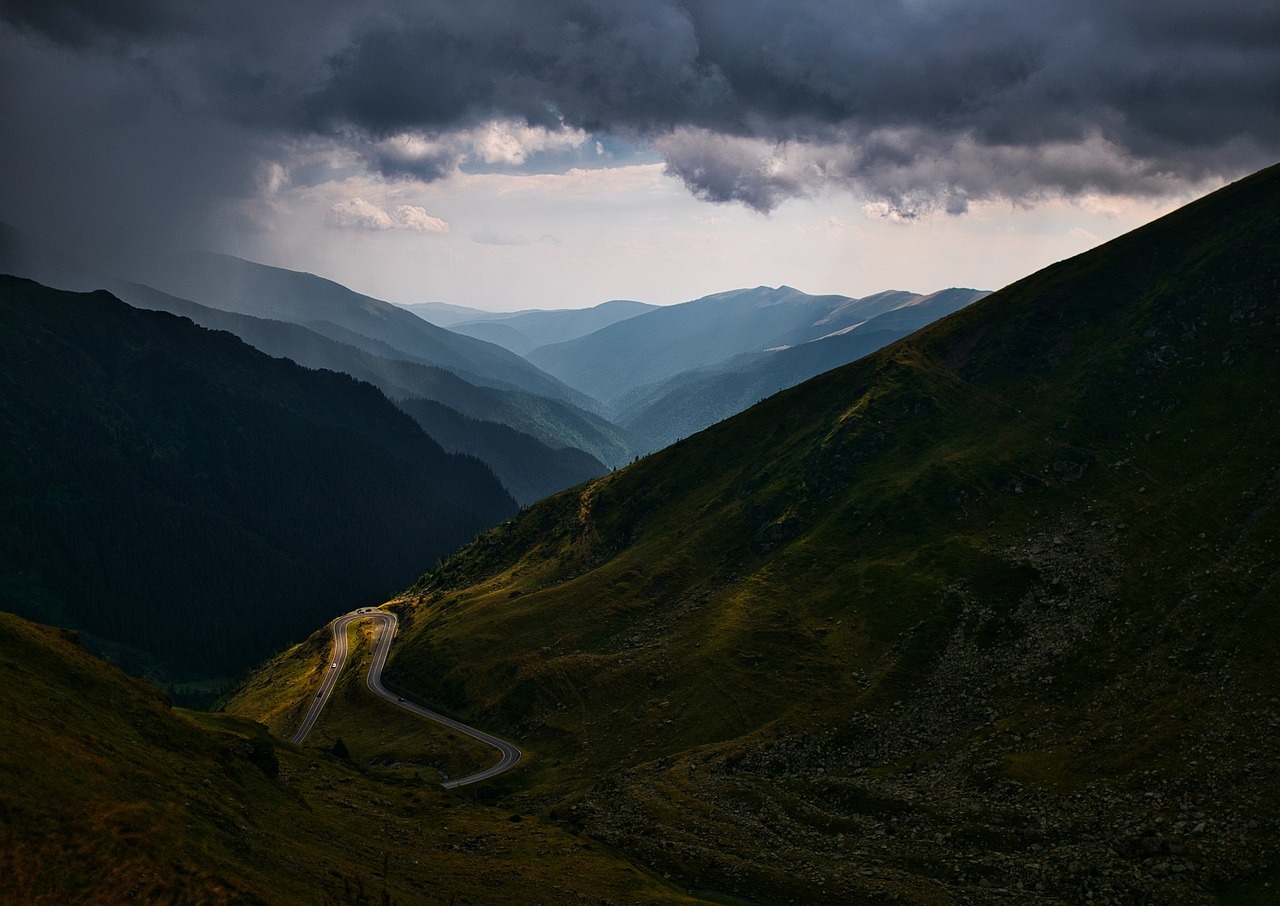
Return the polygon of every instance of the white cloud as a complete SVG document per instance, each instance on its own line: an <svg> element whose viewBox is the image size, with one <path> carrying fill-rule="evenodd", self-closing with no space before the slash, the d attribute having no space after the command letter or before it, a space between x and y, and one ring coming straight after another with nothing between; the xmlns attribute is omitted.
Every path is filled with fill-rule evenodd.
<svg viewBox="0 0 1280 906"><path fill-rule="evenodd" d="M329 210L330 221L339 228L375 231L402 230L433 233L446 233L450 230L448 222L431 215L422 207L404 204L398 205L389 211L360 197L353 198L332 204Z"/></svg>
<svg viewBox="0 0 1280 906"><path fill-rule="evenodd" d="M532 126L511 121L492 121L474 129L464 135L474 154L486 163L516 166L524 164L530 155L548 151L567 151L581 146L586 142L587 134L581 130L562 127L553 131L541 126Z"/></svg>
<svg viewBox="0 0 1280 906"><path fill-rule="evenodd" d="M446 178L457 173L467 161L472 160L488 165L516 167L524 165L531 156L542 153L571 151L584 145L588 137L586 132L564 126L552 129L511 120L491 120L468 129L429 133L409 132L390 136L367 146L363 154L374 170L387 177L415 179L428 182Z"/></svg>
<svg viewBox="0 0 1280 906"><path fill-rule="evenodd" d="M397 205L393 213L393 220L397 227L422 232L429 232L440 233L449 232L449 224L445 221L431 215L422 207L411 205Z"/></svg>

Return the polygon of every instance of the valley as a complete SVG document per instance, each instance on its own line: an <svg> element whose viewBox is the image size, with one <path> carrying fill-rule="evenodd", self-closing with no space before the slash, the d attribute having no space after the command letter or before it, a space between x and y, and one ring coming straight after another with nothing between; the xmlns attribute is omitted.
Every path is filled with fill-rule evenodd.
<svg viewBox="0 0 1280 906"><path fill-rule="evenodd" d="M334 646L331 667L291 740L296 746L302 743L322 713L346 665L348 646L348 632L354 622L372 621L378 625L376 645L366 675L365 687L377 697L417 716L449 728L496 750L500 757L492 766L456 779L446 779L441 786L451 789L478 783L507 772L518 764L522 756L520 749L514 745L412 702L388 690L382 682L381 675L395 635L397 622L394 614L368 608L362 608L352 613L344 615L332 622Z"/></svg>
<svg viewBox="0 0 1280 906"><path fill-rule="evenodd" d="M3 902L116 903L159 902L284 904L482 903L498 898L545 905L583 899L672 904L695 902L668 883L539 817L489 805L480 806L407 773L361 764L273 739L256 723L224 715L174 710L155 689L124 676L86 653L66 634L0 614L0 694L9 723L0 758L6 781L0 793L0 861Z"/></svg>
<svg viewBox="0 0 1280 906"><path fill-rule="evenodd" d="M1275 877L1277 777L1266 754L1279 719L1272 678L1278 497L1276 261L1280 170L1272 168L1094 251L1032 276L864 360L821 376L598 481L542 502L483 536L390 603L404 636L385 670L389 682L523 742L529 762L497 785L504 802L543 814L672 878L684 888L760 902L1265 902ZM295 668L288 654L265 669L261 681Z"/></svg>
<svg viewBox="0 0 1280 906"><path fill-rule="evenodd" d="M23 897L112 902L100 889L224 902L366 902L376 889L395 902L557 902L570 898L621 902L1264 903L1276 878L1280 784L1267 754L1280 717L1271 682L1280 502L1277 274L1280 167L1234 184L1132 234L1017 282L859 360L771 396L739 415L516 513L509 499L474 540L379 607L365 605L268 658L211 715L172 709L162 694L86 655L73 637L7 617L15 714L36 708L10 747L6 869ZM5 298L14 360L42 344L62 344L61 371L28 384L49 393L83 369L133 388L113 405L197 378L139 379L213 355L228 402L210 392L203 418L248 400L228 363L292 387L278 405L413 453L449 460L374 388L263 356L224 334L212 335L174 317L10 279ZM179 420L148 428L146 409L88 409L118 442L189 459L201 447ZM314 380L379 402L384 435L300 392ZM69 839L100 869L61 878L40 870L55 851L38 840ZM41 773L13 760L56 737L71 743ZM54 600L55 587L14 602L68 601L33 615L63 620L83 591ZM10 383L8 424L46 430ZM35 793L56 783L74 792L53 810ZM68 707L70 695L115 701L106 711ZM412 504L438 523L443 503ZM119 364L112 330L130 338Z"/></svg>
<svg viewBox="0 0 1280 906"><path fill-rule="evenodd" d="M0 10L0 906L1275 906L1280 883L1280 4L720 1L232 2L15 0Z"/></svg>

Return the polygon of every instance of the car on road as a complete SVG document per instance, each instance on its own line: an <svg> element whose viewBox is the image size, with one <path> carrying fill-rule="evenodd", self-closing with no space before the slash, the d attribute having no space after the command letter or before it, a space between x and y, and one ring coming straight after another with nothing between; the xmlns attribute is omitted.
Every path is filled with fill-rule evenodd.
<svg viewBox="0 0 1280 906"><path fill-rule="evenodd" d="M399 702L403 702L405 701L404 697L398 697L397 700Z"/></svg>

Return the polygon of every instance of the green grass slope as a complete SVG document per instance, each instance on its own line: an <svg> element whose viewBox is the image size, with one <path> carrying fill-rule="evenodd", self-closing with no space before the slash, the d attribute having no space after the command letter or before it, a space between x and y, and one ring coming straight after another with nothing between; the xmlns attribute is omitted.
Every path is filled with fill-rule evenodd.
<svg viewBox="0 0 1280 906"><path fill-rule="evenodd" d="M687 884L769 902L923 902L1170 903L1263 901L1276 877L1280 786L1272 758L1280 714L1273 662L1280 632L1280 171L1272 167L1091 252L1048 268L852 365L818 377L619 472L531 507L428 574L401 601L403 634L387 676L424 697L525 742L532 758L517 795Z"/></svg>
<svg viewBox="0 0 1280 906"><path fill-rule="evenodd" d="M368 764L356 751L348 761L314 750L300 750L272 739L261 725L243 719L174 710L159 693L85 653L66 633L0 613L0 728L0 904L200 903L207 904L475 904L501 902L558 904L568 902L684 903L693 900L602 847L534 817L477 803L414 777Z"/></svg>

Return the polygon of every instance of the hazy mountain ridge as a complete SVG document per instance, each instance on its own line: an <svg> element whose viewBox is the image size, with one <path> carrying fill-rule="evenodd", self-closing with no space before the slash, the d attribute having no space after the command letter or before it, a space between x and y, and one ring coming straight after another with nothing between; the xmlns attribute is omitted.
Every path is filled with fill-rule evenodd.
<svg viewBox="0 0 1280 906"><path fill-rule="evenodd" d="M747 352L761 350L848 300L845 296L810 296L788 286L732 290L677 305L661 307L578 338L537 348L525 356L536 365L583 392L592 394L607 407L612 407L616 398L631 389Z"/></svg>
<svg viewBox="0 0 1280 906"><path fill-rule="evenodd" d="M470 418L436 401L427 399L398 399L392 401L412 417L427 434L447 451L475 456L487 464L520 505L527 505L564 489L603 475L608 469L594 457L576 448L554 449L503 424Z"/></svg>
<svg viewBox="0 0 1280 906"><path fill-rule="evenodd" d="M482 310L468 306L442 302L422 302L418 303L396 303L399 307L411 312L435 325L449 329L455 324L491 319L500 319L532 310L524 310L517 312L506 312Z"/></svg>
<svg viewBox="0 0 1280 906"><path fill-rule="evenodd" d="M859 299L840 296L811 296L790 287L735 290L660 310L644 303L616 300L583 310L488 313L442 302L398 307L524 350L548 338L559 341L534 350L568 351L608 374L624 388L605 403L609 390L593 377L579 397L595 411L612 411L617 424L570 403L527 392L496 376L477 377L466 364L445 369L477 389L466 391L419 360L387 340L372 337L385 331L366 322L386 318L385 304L316 277L214 255L189 256L197 263L172 278L187 286L202 267L212 270L211 288L200 290L224 308L209 308L149 287L114 278L51 251L10 229L0 231L0 266L54 285L83 290L104 286L134 304L182 314L206 325L229 330L264 349L312 367L327 367L370 381L393 398L432 398L468 417L505 424L554 448L577 447L609 467L628 463L636 452L657 449L737 412L765 396L864 354L918 327L957 305L957 300L981 297L979 290L947 290L927 296L892 290ZM664 354L654 352L652 315L662 319L656 333L691 330L699 339L680 350L679 372L669 375ZM226 310L247 307L270 311L310 335L265 326L261 317ZM557 484L526 473L533 487L552 489ZM339 347L325 350L315 335L332 340ZM915 314L887 321L896 309ZM646 368L664 376L646 383ZM792 353L820 338L822 346ZM313 314L332 314L352 327ZM547 461L543 454L530 454L530 461ZM635 337L623 325L635 321Z"/></svg>
<svg viewBox="0 0 1280 906"><path fill-rule="evenodd" d="M0 339L7 366L0 378L0 422L9 452L0 475L10 512L0 529L4 608L32 617L53 620L145 655L133 667L159 666L168 676L224 676L234 673L355 601L377 600L420 569L423 560L441 556L514 511L515 505L488 468L475 459L447 454L373 387L332 372L307 370L287 360L270 358L227 333L209 331L170 314L132 308L104 292L76 295L8 277L0 279Z"/></svg>
<svg viewBox="0 0 1280 906"><path fill-rule="evenodd" d="M824 372L856 360L988 295L986 291L953 288L925 296L902 292L885 293L855 302L868 302L864 307L848 303L812 326L791 335L797 343L753 354L742 354L726 362L688 371L656 384L634 390L616 401L618 422L656 450L748 408L752 404Z"/></svg>
<svg viewBox="0 0 1280 906"><path fill-rule="evenodd" d="M472 384L447 369L403 359L403 354L388 344L362 336L331 322L315 321L298 324L212 308L107 274L57 251L13 229L0 224L0 270L73 292L106 289L136 307L174 313L211 329L225 330L270 355L288 358L304 366L342 372L375 385L391 398L430 398L458 410L460 414L509 426L529 437L511 439L518 450L534 440L556 449L575 446L612 465L631 460L633 443L621 429L593 413L563 401L541 397L492 380L489 387ZM522 469L520 481L552 491L568 486L536 477L532 469ZM530 461L539 459L542 454L531 454Z"/></svg>
<svg viewBox="0 0 1280 906"><path fill-rule="evenodd" d="M1217 192L1140 230L1040 272L854 364L829 372L600 481L535 505L427 575L400 603L405 638L389 669L399 684L523 740L545 760L511 784L555 815L689 885L772 901L1207 902L1227 892L1261 898L1280 861L1280 782L1256 766L1280 721L1274 682L1280 555L1280 295L1280 166Z"/></svg>
<svg viewBox="0 0 1280 906"><path fill-rule="evenodd" d="M690 388L705 374L735 370L749 360L786 347L798 346L843 330L868 329L866 322L924 298L919 294L890 290L860 299L843 296L813 296L791 287L759 287L736 289L647 312L574 339L533 349L526 357L540 367L583 392L594 394L609 415L621 419L626 412L638 426L644 423L635 416L641 399L663 397L663 383ZM742 408L723 399L684 401L728 416ZM978 290L942 290L933 306L939 313L946 310L944 299L956 299L956 292L982 296ZM685 436L717 420L687 422ZM654 438L645 438L651 450L664 445ZM833 358L827 367L836 367L850 361ZM910 332L898 324L899 336Z"/></svg>
<svg viewBox="0 0 1280 906"><path fill-rule="evenodd" d="M450 330L498 344L522 356L542 346L573 340L609 326L638 316L654 310L658 306L629 300L612 300L584 309L532 311L497 317L486 316L483 320L455 322L450 325Z"/></svg>
<svg viewBox="0 0 1280 906"><path fill-rule="evenodd" d="M514 387L589 408L592 399L571 389L502 347L444 330L392 304L358 293L325 278L206 252L191 252L150 260L140 273L128 275L138 282L209 307L306 325L325 321L349 332L344 343L363 336L397 350L401 357L449 369L473 383L503 388Z"/></svg>

